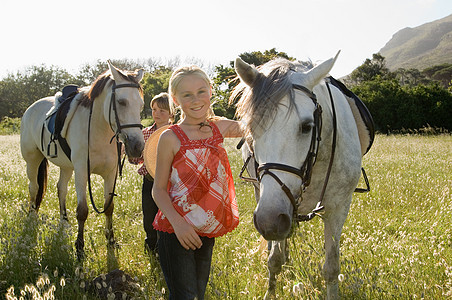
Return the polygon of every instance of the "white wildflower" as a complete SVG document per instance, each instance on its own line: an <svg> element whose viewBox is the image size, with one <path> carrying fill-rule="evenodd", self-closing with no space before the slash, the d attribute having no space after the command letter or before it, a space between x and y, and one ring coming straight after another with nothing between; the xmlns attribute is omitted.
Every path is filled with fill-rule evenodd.
<svg viewBox="0 0 452 300"><path fill-rule="evenodd" d="M302 284L301 282L299 283L294 285L292 289L293 294L296 296L300 294L304 288L303 282Z"/></svg>

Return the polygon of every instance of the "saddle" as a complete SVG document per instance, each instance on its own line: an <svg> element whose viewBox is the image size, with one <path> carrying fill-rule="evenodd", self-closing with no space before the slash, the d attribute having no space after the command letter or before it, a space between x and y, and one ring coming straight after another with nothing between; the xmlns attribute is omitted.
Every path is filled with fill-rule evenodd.
<svg viewBox="0 0 452 300"><path fill-rule="evenodd" d="M375 125L372 117L370 112L361 99L357 96L351 91L341 82L330 76L328 77L329 81L332 85L336 87L345 95L348 102L352 110L358 129L359 139L360 139L362 155L364 156L370 149L373 143L375 136Z"/></svg>
<svg viewBox="0 0 452 300"><path fill-rule="evenodd" d="M61 135L61 131L64 125L71 103L74 98L78 93L78 86L74 85L68 85L63 88L61 96L56 99L53 107L49 111L46 118L43 126L42 131L44 131L44 124L50 133L51 137L49 143L47 147L47 155L52 158L58 157L56 141L58 141L66 156L71 160L71 150L66 140ZM43 134L41 134L41 143L42 151L44 151L43 146ZM51 151L53 148L53 152Z"/></svg>

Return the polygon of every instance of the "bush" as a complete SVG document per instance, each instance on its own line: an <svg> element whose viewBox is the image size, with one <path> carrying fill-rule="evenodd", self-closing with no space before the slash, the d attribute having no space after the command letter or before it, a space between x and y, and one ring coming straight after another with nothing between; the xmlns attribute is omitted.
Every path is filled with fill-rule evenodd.
<svg viewBox="0 0 452 300"><path fill-rule="evenodd" d="M401 86L397 80L385 80L378 77L376 79L363 82L352 88L353 92L357 94L367 106L373 117L377 130L384 133L387 133L409 129L414 130L427 127L442 128L448 131L452 131L452 121L449 114L452 110L452 94L438 84L439 83L421 84L414 86Z"/></svg>
<svg viewBox="0 0 452 300"><path fill-rule="evenodd" d="M20 129L21 119L19 118L13 118L5 117L1 120L0 125L0 135L20 134Z"/></svg>

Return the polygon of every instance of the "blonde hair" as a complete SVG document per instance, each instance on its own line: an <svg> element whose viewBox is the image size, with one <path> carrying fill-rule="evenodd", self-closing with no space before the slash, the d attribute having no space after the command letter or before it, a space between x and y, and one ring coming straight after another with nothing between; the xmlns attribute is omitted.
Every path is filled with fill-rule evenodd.
<svg viewBox="0 0 452 300"><path fill-rule="evenodd" d="M158 108L166 110L170 113L170 121L173 122L174 122L174 115L173 113L174 109L171 109L172 103L170 103L170 98L168 93L163 92L155 96L152 99L150 103L151 110L154 104L156 104Z"/></svg>
<svg viewBox="0 0 452 300"><path fill-rule="evenodd" d="M179 85L182 79L190 75L194 75L197 76L206 82L212 92L212 87L210 78L208 76L202 69L195 65L190 66L186 66L180 67L173 72L170 79L169 84L168 91L171 97L170 98L171 103L170 108L175 110L176 106L174 102L174 98L176 94ZM207 118L210 119L214 119L215 115L213 110L211 106L210 107ZM184 119L184 115L181 110L181 120ZM170 111L174 116L176 113L175 111Z"/></svg>

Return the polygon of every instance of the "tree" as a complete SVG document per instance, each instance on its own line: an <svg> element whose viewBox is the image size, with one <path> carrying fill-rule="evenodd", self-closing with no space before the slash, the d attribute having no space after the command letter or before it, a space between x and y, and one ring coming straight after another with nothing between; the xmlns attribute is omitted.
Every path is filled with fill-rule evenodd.
<svg viewBox="0 0 452 300"><path fill-rule="evenodd" d="M365 81L369 81L374 79L378 76L384 79L389 79L394 77L389 71L389 70L386 66L385 58L381 54L377 53L373 55L372 59L366 59L364 63L352 72L350 76L351 79L354 84L358 84Z"/></svg>
<svg viewBox="0 0 452 300"><path fill-rule="evenodd" d="M75 78L74 84L81 86L88 86L92 84L96 80L98 76L107 71L109 68L107 61L97 60L95 64L93 65L87 63L82 66ZM112 60L112 64L116 67L122 70L127 70L132 71L144 68L148 72L154 69L154 67L152 59L149 59L143 62L136 60L122 59L120 60Z"/></svg>
<svg viewBox="0 0 452 300"><path fill-rule="evenodd" d="M164 66L158 66L153 72L145 74L141 83L142 83L144 94L144 98L145 106L142 113L145 119L151 111L150 106L150 102L152 98L160 93L168 91L169 80L171 76L173 70L171 68Z"/></svg>
<svg viewBox="0 0 452 300"><path fill-rule="evenodd" d="M295 58L289 56L284 52L279 52L274 48L273 48L269 50L265 50L264 52L257 51L249 52L245 52L239 55L241 59L248 63L248 64L252 64L257 67L258 66L262 65L271 60L277 57L285 58L286 59L291 60L295 60Z"/></svg>
<svg viewBox="0 0 452 300"><path fill-rule="evenodd" d="M53 96L66 85L75 81L74 77L65 70L54 66L49 67L43 65L39 66L33 66L27 69L23 72L18 72L15 74L10 74L0 82L0 118L6 116L14 118L22 116L28 106L37 100L47 96Z"/></svg>
<svg viewBox="0 0 452 300"><path fill-rule="evenodd" d="M422 83L423 84L427 84L431 82L431 80L428 80L425 75L418 70L413 68L409 69L399 68L394 73L395 78L399 79L399 81L402 86L405 85L414 86Z"/></svg>
<svg viewBox="0 0 452 300"><path fill-rule="evenodd" d="M439 81L443 87L448 88L450 84L452 76L452 64L442 64L425 69L421 72L424 74L428 77L435 80Z"/></svg>
<svg viewBox="0 0 452 300"><path fill-rule="evenodd" d="M234 62L230 61L229 66L219 65L215 67L215 75L213 79L215 96L216 105L214 105L214 110L216 114L232 119L235 114L235 107L230 106L228 103L230 94L232 90L239 81L235 80L236 76L234 68ZM249 64L253 64L257 67L277 57L279 57L291 60L295 60L295 58L289 56L284 52L279 52L274 48L263 52L259 51L245 52L239 55L239 57Z"/></svg>

